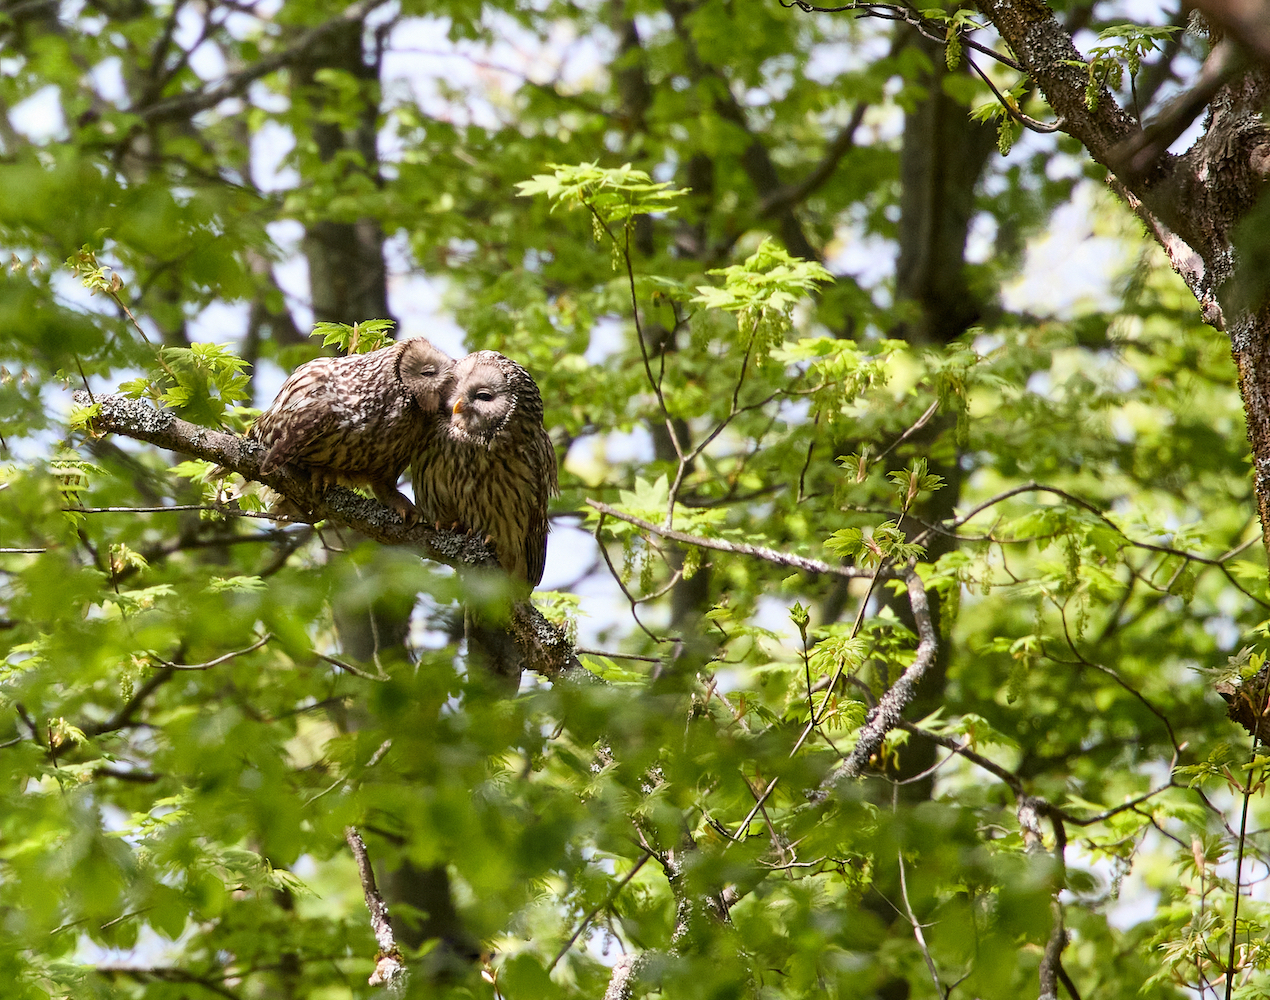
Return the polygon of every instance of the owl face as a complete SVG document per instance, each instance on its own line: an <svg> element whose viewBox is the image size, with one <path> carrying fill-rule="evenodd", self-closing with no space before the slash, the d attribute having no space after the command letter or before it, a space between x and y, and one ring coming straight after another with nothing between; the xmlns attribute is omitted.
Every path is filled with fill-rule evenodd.
<svg viewBox="0 0 1270 1000"><path fill-rule="evenodd" d="M450 413L450 432L456 439L484 444L488 444L507 422L514 408L515 400L505 373L493 359L480 356L491 352L478 352L461 360L455 367L455 383L447 402Z"/></svg>
<svg viewBox="0 0 1270 1000"><path fill-rule="evenodd" d="M453 388L455 361L423 338L415 338L405 342L398 368L398 374L402 383L414 398L424 414L429 415L438 413Z"/></svg>

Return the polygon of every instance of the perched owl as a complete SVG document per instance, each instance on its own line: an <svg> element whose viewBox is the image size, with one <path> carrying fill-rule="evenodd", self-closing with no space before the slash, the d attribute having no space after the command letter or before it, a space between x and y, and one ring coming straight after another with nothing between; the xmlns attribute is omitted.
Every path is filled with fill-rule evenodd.
<svg viewBox="0 0 1270 1000"><path fill-rule="evenodd" d="M323 357L300 366L286 381L275 398L247 434L267 450L260 469L267 474L286 464L310 476L315 490L324 491L330 484L371 487L377 497L411 523L418 517L415 507L397 488L398 477L441 427L439 414L453 383L454 360L423 338L413 338L364 354L333 358Z"/></svg>
<svg viewBox="0 0 1270 1000"><path fill-rule="evenodd" d="M534 586L540 582L545 564L548 498L557 492L557 463L552 443L543 425L543 404L537 384L523 367L496 351L478 351L457 362L442 421L435 441L416 456L413 470L415 497L423 518L444 525L455 523L490 537L499 564L513 578Z"/></svg>

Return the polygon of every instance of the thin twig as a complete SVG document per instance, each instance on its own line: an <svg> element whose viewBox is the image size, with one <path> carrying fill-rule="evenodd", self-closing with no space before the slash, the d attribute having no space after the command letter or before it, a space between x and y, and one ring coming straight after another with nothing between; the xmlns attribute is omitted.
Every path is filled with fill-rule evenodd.
<svg viewBox="0 0 1270 1000"><path fill-rule="evenodd" d="M943 986L935 963L925 939L921 924L914 914L908 895L903 850L897 851L900 881L901 898L904 904L905 915L912 928L914 936L937 991L942 998L947 998L949 991Z"/></svg>
<svg viewBox="0 0 1270 1000"><path fill-rule="evenodd" d="M807 723L788 756L792 758L798 751L812 732L823 718L834 687L841 676L846 663L840 665L826 687L825 696L822 701L819 718L813 709ZM779 775L772 779L761 795L757 797L756 803L739 826L736 833L725 849L741 839L753 818L763 807L779 782ZM855 638L861 627L866 609L882 569L881 565L875 570L870 582L869 589L863 597L854 622L850 638ZM870 711L870 719L878 711L875 704ZM811 796L814 802L818 793L814 792ZM915 618L919 613L914 609Z"/></svg>
<svg viewBox="0 0 1270 1000"><path fill-rule="evenodd" d="M368 680L379 682L384 682L388 680L388 676L371 674L341 660L314 650L313 654L320 659L352 675Z"/></svg>
<svg viewBox="0 0 1270 1000"><path fill-rule="evenodd" d="M617 896L652 856L651 851L645 850L633 867L608 894L604 900L590 911L583 919L570 937L561 947L549 965L547 971L551 971L572 946L597 914L612 905Z"/></svg>
<svg viewBox="0 0 1270 1000"><path fill-rule="evenodd" d="M854 11L885 20L901 21L915 27L926 39L943 44L947 43L946 29L920 16L916 11L894 4L867 2L855 2L835 7L819 7L803 0L780 0L782 6L787 8L796 6L804 12L831 13ZM963 32L958 35L961 45L986 55L1019 72L1026 72L1023 66L1012 58L976 41Z"/></svg>
<svg viewBox="0 0 1270 1000"><path fill-rule="evenodd" d="M604 511L595 529L595 539L600 553L610 572L611 576L629 602L632 617L641 630L654 642L659 643L670 641L664 637L658 636L647 627L638 616L637 609L639 602L630 592L608 554L607 547L601 542L599 535L603 526L605 513Z"/></svg>
<svg viewBox="0 0 1270 1000"><path fill-rule="evenodd" d="M662 663L665 657L640 654L633 654L577 647L574 651L580 655L587 655L598 656L615 659L624 659L658 663Z"/></svg>
<svg viewBox="0 0 1270 1000"><path fill-rule="evenodd" d="M779 565L787 566L813 573L834 575L852 579L869 577L871 572L858 568L826 563L822 561L743 543L734 543L719 539L695 535L655 524L633 516L604 503L587 498L585 502L602 514L624 521L651 533L676 541L704 548L757 558Z"/></svg>
<svg viewBox="0 0 1270 1000"><path fill-rule="evenodd" d="M252 652L262 647L270 641L273 637L272 633L267 633L255 643L248 647L228 653L207 662L196 664L179 664L168 661L156 656L152 658L164 668L179 671L203 671L219 665L235 658Z"/></svg>
<svg viewBox="0 0 1270 1000"><path fill-rule="evenodd" d="M66 507L61 509L65 512L88 514L113 513L148 513L201 511L212 512L231 517L245 517L307 524L312 522L305 519L285 516L277 513L248 511L217 505L185 504L187 505L167 505L144 507Z"/></svg>
<svg viewBox="0 0 1270 1000"><path fill-rule="evenodd" d="M940 526L931 526L911 538L912 544L923 544L933 530L948 533L965 524L985 510L1014 496L1029 492L1042 492L1049 493L1091 513L1122 537L1126 546L1173 556L1220 569L1232 585L1242 593L1263 607L1270 607L1270 603L1247 590L1223 563L1230 555L1215 558L1202 556L1169 546L1135 540L1129 537L1124 530L1094 503L1062 489L1033 481L1007 489L980 503L967 512Z"/></svg>

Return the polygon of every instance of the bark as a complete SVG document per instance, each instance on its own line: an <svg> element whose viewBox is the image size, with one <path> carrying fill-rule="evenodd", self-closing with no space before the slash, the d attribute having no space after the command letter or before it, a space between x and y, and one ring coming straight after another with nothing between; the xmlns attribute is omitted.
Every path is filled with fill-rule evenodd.
<svg viewBox="0 0 1270 1000"><path fill-rule="evenodd" d="M1192 6L1202 12L1211 24L1223 30L1254 54L1263 63L1270 64L1270 0L1193 0Z"/></svg>
<svg viewBox="0 0 1270 1000"><path fill-rule="evenodd" d="M919 309L902 323L894 333L915 344L947 344L961 335L980 318L982 307L966 279L966 243L976 208L976 187L997 141L993 127L970 119L966 107L943 93L942 82L948 74L940 47L921 37L913 42L928 56L934 68L925 81L929 96L906 115L900 161L901 195L900 199L899 250L896 275L897 299L915 304Z"/></svg>
<svg viewBox="0 0 1270 1000"><path fill-rule="evenodd" d="M354 855L372 928L378 947L375 969L368 982L373 986L386 986L388 995L395 997L404 996L410 976L398 948L395 932L387 904L377 886L371 861L365 844L359 832L352 826L345 828L345 839Z"/></svg>
<svg viewBox="0 0 1270 1000"><path fill-rule="evenodd" d="M325 33L296 60L294 97L312 102L313 137L321 162L328 165L344 155L346 163L360 162L360 168L346 167L350 172L360 169L377 188L381 183L378 168L376 130L379 107L378 92L379 58L367 58L363 51L364 22L343 22ZM387 273L383 250L384 234L378 221L368 216L352 220L324 220L308 225L302 246L309 265L311 299L315 320L348 323L375 318L391 318L387 298ZM315 81L318 71L334 69L348 74L360 82L363 98L356 126L346 132L338 122L323 120L322 111L328 100L325 90Z"/></svg>

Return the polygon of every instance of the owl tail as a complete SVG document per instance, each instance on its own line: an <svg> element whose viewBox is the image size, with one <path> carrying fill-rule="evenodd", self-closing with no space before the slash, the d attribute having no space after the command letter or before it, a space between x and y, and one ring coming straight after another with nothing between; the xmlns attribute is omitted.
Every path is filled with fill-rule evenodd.
<svg viewBox="0 0 1270 1000"><path fill-rule="evenodd" d="M484 679L496 693L504 697L514 696L518 690L523 664L523 657L505 626L489 620L471 609L464 609L464 628L468 651L469 676Z"/></svg>

